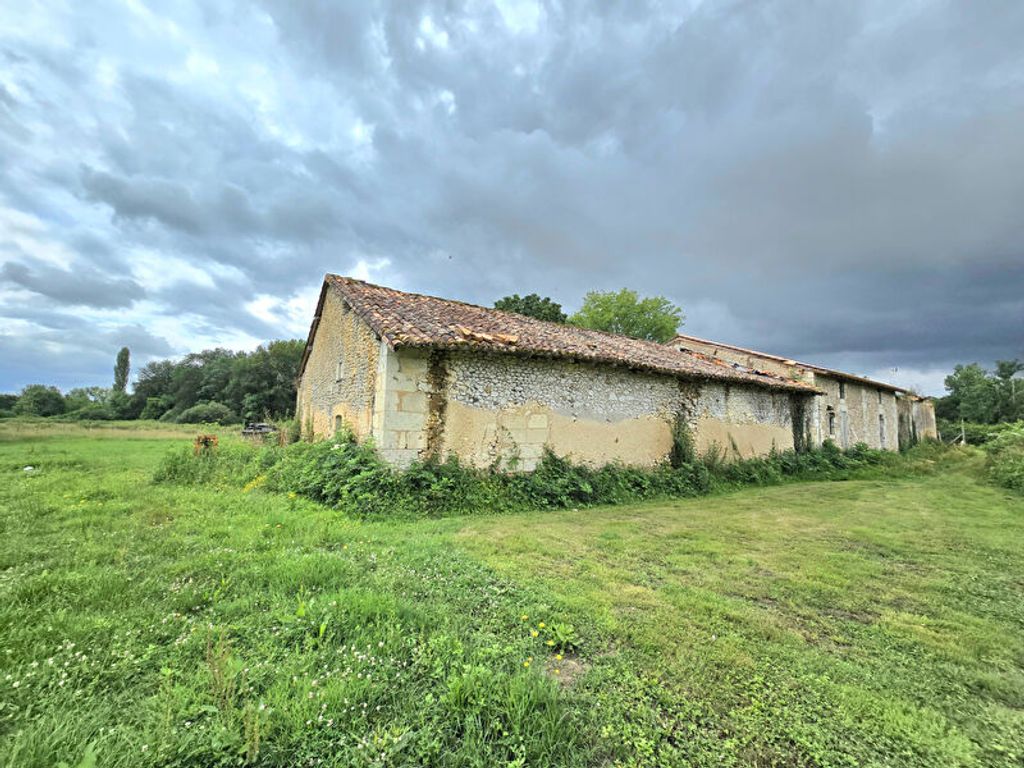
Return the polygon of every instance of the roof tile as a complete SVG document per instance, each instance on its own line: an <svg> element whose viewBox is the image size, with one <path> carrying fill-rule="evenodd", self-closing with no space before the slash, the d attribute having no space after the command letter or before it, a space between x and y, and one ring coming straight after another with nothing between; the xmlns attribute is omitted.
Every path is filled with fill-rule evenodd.
<svg viewBox="0 0 1024 768"><path fill-rule="evenodd" d="M742 366L729 364L697 353L681 352L656 342L544 321L513 313L450 300L399 291L347 277L329 274L325 278L325 285L336 291L371 328L394 348L407 347L481 351L569 359L667 374L687 379L706 379L755 384L771 388L814 393L815 389L806 384Z"/></svg>

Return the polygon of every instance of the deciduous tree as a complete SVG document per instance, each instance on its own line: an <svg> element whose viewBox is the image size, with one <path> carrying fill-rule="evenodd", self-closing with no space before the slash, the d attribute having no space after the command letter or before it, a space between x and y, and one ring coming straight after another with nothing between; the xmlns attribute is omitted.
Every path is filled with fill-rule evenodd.
<svg viewBox="0 0 1024 768"><path fill-rule="evenodd" d="M567 316L563 311L561 305L548 297L540 297L536 292L521 297L517 294L504 297L495 302L494 307L500 310L508 311L546 321L561 323L567 322Z"/></svg>
<svg viewBox="0 0 1024 768"><path fill-rule="evenodd" d="M569 318L569 322L577 326L616 333L636 338L662 342L667 342L675 336L684 319L683 310L667 299L660 296L640 298L636 292L625 288L617 292L605 292L593 291L588 293L580 310Z"/></svg>

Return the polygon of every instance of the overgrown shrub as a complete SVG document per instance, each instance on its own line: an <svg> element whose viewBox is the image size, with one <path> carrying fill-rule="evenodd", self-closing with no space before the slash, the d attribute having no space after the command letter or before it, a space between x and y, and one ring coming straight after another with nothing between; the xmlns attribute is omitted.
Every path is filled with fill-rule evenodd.
<svg viewBox="0 0 1024 768"><path fill-rule="evenodd" d="M399 471L382 460L371 444L359 444L348 434L329 441L269 446L230 445L194 456L190 449L173 452L165 460L155 478L160 482L234 484L296 494L361 517L407 517L440 516L533 509L558 509L666 498L684 498L747 485L774 485L790 479L839 479L876 468L881 472L894 472L898 466L926 472L936 465L935 451L952 449L923 444L903 456L858 445L844 452L831 442L809 452L774 451L768 456L728 462L722 449L709 449L701 458L674 466L669 463L653 468L628 467L616 463L597 468L576 464L547 450L534 471L508 474L492 469L477 469L463 465L453 456L419 462Z"/></svg>
<svg viewBox="0 0 1024 768"><path fill-rule="evenodd" d="M237 417L226 405L215 402L208 402L193 406L181 412L176 419L177 423L193 424L208 423L228 424L239 421Z"/></svg>
<svg viewBox="0 0 1024 768"><path fill-rule="evenodd" d="M1010 430L1005 430L985 445L987 455L989 472L992 480L998 484L1024 494L1024 428L1018 428Z"/></svg>
<svg viewBox="0 0 1024 768"><path fill-rule="evenodd" d="M1024 422L988 424L952 421L940 421L937 426L945 442L956 442L962 439L969 445L984 446L1006 432L1024 429Z"/></svg>
<svg viewBox="0 0 1024 768"><path fill-rule="evenodd" d="M92 420L103 421L116 419L115 415L107 405L99 403L90 403L90 404L64 415L66 419L79 421L84 420Z"/></svg>
<svg viewBox="0 0 1024 768"><path fill-rule="evenodd" d="M244 486L267 471L278 462L279 458L272 449L256 448L240 444L227 444L196 453L191 446L183 446L168 452L159 464L154 476L154 481L187 485L197 484L234 485Z"/></svg>

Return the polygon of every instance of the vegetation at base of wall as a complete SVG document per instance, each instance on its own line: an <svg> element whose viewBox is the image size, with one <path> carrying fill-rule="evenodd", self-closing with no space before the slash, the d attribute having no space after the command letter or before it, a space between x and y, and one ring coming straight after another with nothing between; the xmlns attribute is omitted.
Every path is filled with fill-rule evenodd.
<svg viewBox="0 0 1024 768"><path fill-rule="evenodd" d="M784 450L764 457L727 461L723 450L711 448L700 457L647 469L611 464L596 468L577 464L547 451L534 471L507 474L496 467L477 469L465 466L453 455L444 460L426 460L398 470L382 460L372 446L346 435L327 441L279 446L228 445L197 453L189 446L169 452L153 477L158 483L208 483L280 492L303 497L359 517L434 517L519 510L575 508L667 498L686 498L744 486L766 486L796 479L842 479L872 471L890 474L931 468L939 454L950 449L929 442L903 454L874 450L862 444L844 452L828 441L821 449L800 453Z"/></svg>
<svg viewBox="0 0 1024 768"><path fill-rule="evenodd" d="M1024 493L1024 424L1018 424L1015 428L1004 430L985 445L990 477L995 483L1020 493Z"/></svg>

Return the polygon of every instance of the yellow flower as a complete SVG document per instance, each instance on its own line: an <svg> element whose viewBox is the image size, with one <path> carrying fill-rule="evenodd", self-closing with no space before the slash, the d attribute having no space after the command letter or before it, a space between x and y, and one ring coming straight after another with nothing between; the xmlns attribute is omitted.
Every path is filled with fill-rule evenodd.
<svg viewBox="0 0 1024 768"><path fill-rule="evenodd" d="M297 493L295 492L290 492L289 491L288 496L289 499L293 499L297 498Z"/></svg>
<svg viewBox="0 0 1024 768"><path fill-rule="evenodd" d="M349 545L345 544L343 545L343 549L347 550Z"/></svg>
<svg viewBox="0 0 1024 768"><path fill-rule="evenodd" d="M537 630L532 630L530 634L531 634L531 637L538 637L539 633Z"/></svg>
<svg viewBox="0 0 1024 768"><path fill-rule="evenodd" d="M560 669L556 668L553 671L556 675L560 674Z"/></svg>
<svg viewBox="0 0 1024 768"><path fill-rule="evenodd" d="M546 626L544 622L540 622L538 625L538 627L542 629Z"/></svg>
<svg viewBox="0 0 1024 768"><path fill-rule="evenodd" d="M529 662L528 660L523 662L523 666L525 667L529 667L530 665L530 660Z"/></svg>
<svg viewBox="0 0 1024 768"><path fill-rule="evenodd" d="M563 660L563 655L560 653L556 655L556 660L560 660L559 661Z"/></svg>
<svg viewBox="0 0 1024 768"><path fill-rule="evenodd" d="M548 646L554 646L555 642L554 641L549 639L549 640L545 641Z"/></svg>
<svg viewBox="0 0 1024 768"><path fill-rule="evenodd" d="M521 620L524 621L528 620L529 616L525 614L524 614L521 616Z"/></svg>

